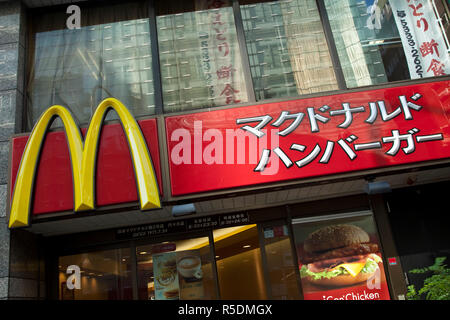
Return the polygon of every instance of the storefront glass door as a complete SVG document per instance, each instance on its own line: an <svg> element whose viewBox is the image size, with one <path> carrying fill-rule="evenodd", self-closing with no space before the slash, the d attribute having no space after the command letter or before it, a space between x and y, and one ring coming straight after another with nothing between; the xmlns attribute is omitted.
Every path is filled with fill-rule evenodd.
<svg viewBox="0 0 450 320"><path fill-rule="evenodd" d="M248 300L267 299L267 293L261 256L257 224L219 229L213 231L218 279L221 299L226 299L237 300L244 299Z"/></svg>
<svg viewBox="0 0 450 320"><path fill-rule="evenodd" d="M270 286L270 298L278 300L294 300L301 299L299 284L299 277L298 268L294 256L294 252L289 234L289 230L287 224L283 222L275 223L271 222L261 226L262 237L264 246L264 256L267 275Z"/></svg>
<svg viewBox="0 0 450 320"><path fill-rule="evenodd" d="M287 223L283 221L259 224L243 225L217 229L195 234L175 235L158 238L161 240L133 240L121 244L122 248L92 251L59 257L59 298L65 300L70 299L75 300L79 299L106 300L116 299L129 300L135 299L144 300L202 300L225 299L232 300L301 299L300 279L293 242Z"/></svg>

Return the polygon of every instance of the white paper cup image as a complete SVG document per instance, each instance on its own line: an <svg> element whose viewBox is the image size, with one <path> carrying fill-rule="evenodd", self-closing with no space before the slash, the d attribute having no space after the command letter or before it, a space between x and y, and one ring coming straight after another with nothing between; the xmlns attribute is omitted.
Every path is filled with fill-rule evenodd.
<svg viewBox="0 0 450 320"><path fill-rule="evenodd" d="M179 274L181 275L185 278L195 278L200 279L202 276L201 265L201 261L200 257L196 256L186 256L178 260L177 267Z"/></svg>

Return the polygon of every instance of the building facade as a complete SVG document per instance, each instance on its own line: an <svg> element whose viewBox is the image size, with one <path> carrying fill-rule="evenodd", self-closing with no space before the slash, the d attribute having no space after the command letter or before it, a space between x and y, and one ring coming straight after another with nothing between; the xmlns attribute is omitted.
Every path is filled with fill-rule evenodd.
<svg viewBox="0 0 450 320"><path fill-rule="evenodd" d="M427 275L410 272L450 257L450 241L445 198L450 182L450 45L449 7L446 1L309 0L77 1L0 1L0 299L100 300L281 299L355 300L406 299L413 284L418 291Z"/></svg>

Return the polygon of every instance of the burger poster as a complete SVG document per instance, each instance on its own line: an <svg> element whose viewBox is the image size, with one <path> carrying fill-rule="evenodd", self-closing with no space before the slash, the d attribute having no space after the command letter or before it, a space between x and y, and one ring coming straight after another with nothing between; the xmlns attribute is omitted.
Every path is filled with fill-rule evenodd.
<svg viewBox="0 0 450 320"><path fill-rule="evenodd" d="M339 219L325 219L321 217L315 221L310 219L299 219L293 221L293 225L300 270L301 281L305 300L390 300L383 264L382 257L375 224L371 215L358 215Z"/></svg>
<svg viewBox="0 0 450 320"><path fill-rule="evenodd" d="M176 252L169 252L167 253L161 253L153 255L154 282L155 292L155 300L179 300L179 284L177 268L176 256Z"/></svg>

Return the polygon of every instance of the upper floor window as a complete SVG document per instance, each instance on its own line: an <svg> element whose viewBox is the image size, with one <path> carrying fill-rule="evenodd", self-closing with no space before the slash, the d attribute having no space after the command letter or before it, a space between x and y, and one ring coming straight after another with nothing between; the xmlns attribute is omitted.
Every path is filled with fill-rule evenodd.
<svg viewBox="0 0 450 320"><path fill-rule="evenodd" d="M173 0L161 1L136 0L128 2L90 2L81 8L81 29L70 30L66 26L67 15L64 8L47 9L31 16L27 97L29 130L43 111L54 103L69 107L81 123L87 123L99 102L111 96L121 100L135 116L153 115L158 110L173 112L255 102L273 98L284 99L310 94L374 85L404 80L450 75L449 38L450 25L448 6L446 0L281 0L275 1L253 0L197 0L191 1Z"/></svg>
<svg viewBox="0 0 450 320"><path fill-rule="evenodd" d="M165 111L177 111L234 104L248 101L243 68L241 52L237 38L236 25L231 1L195 0L197 1L170 1L170 3L158 2L157 25L160 65L164 107Z"/></svg>
<svg viewBox="0 0 450 320"><path fill-rule="evenodd" d="M27 89L28 107L28 126L30 129L43 111L52 105L59 104L69 108L80 123L87 123L101 99L113 96L125 104L135 116L155 114L155 106L153 78L151 67L152 63L148 10L146 2L129 2L120 4L110 4L99 7L81 7L81 29L68 29L65 24L68 17L64 9L53 12L45 11L41 14L33 16L30 49L32 57Z"/></svg>
<svg viewBox="0 0 450 320"><path fill-rule="evenodd" d="M338 86L328 46L317 5L315 0L292 0L288 1L275 1L260 3L252 3L241 6L242 17L255 93L257 100L272 98L288 97L319 92L337 90Z"/></svg>
<svg viewBox="0 0 450 320"><path fill-rule="evenodd" d="M440 76L450 73L449 45L439 14L436 10L435 2L445 5L441 0L434 1L422 0L394 0L388 1L368 0L364 1L356 0L323 0L335 43L346 86L349 88L372 85L400 80Z"/></svg>
<svg viewBox="0 0 450 320"><path fill-rule="evenodd" d="M291 97L305 94L366 86L402 80L439 76L449 74L450 68L448 33L449 28L448 7L443 0L393 0L389 1L367 0L290 0L268 1L241 0L241 9L253 84L257 100L272 98ZM340 84L338 78L342 79Z"/></svg>

